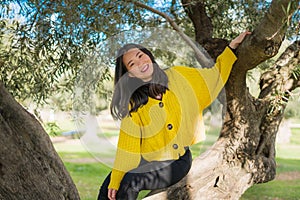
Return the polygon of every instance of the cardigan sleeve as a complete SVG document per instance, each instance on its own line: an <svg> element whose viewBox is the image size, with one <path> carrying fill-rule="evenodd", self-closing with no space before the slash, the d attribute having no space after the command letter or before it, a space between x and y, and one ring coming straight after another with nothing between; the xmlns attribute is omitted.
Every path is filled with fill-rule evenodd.
<svg viewBox="0 0 300 200"><path fill-rule="evenodd" d="M126 172L130 171L132 169L136 168L139 164L141 158L140 149L140 140L141 142L140 133L140 128L137 114L133 113L132 117L126 117L122 119L121 124L118 142L117 150L113 168L112 170L110 183L108 187L114 189L118 190L121 182Z"/></svg>
<svg viewBox="0 0 300 200"><path fill-rule="evenodd" d="M179 67L174 67L174 69L180 73L190 84L194 91L196 95L201 108L203 109L210 105L217 97L219 93L225 84L230 74L233 65L237 58L233 52L231 51L229 47L226 47L224 51L219 55L214 66L211 68L201 68Z"/></svg>

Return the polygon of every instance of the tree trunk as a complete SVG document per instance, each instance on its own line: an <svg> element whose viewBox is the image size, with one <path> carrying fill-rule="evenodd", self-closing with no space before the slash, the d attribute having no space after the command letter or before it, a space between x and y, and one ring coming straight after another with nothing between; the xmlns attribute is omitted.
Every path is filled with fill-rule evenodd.
<svg viewBox="0 0 300 200"><path fill-rule="evenodd" d="M264 74L261 78L261 93L258 99L250 94L246 85L246 75L247 71L255 67L260 63L273 56L277 53L282 41L284 37L286 19L293 11L286 13L284 11L288 6L290 1L286 0L273 1L268 12L260 24L238 49L238 60L235 64L230 77L225 87L226 95L226 99L224 123L219 138L213 146L205 153L194 159L192 167L188 175L180 182L164 191L146 198L144 200L168 199L173 200L228 199L239 199L244 192L254 184L267 182L274 179L276 174L275 149L276 134L283 116L286 100L289 96L289 92L299 86L299 80L294 79L291 75L292 70L299 64L299 42L295 42L283 55L272 69ZM187 4L190 0L183 0L185 5L196 6L199 4ZM223 40L219 40L219 44L223 44ZM287 63L283 66L279 63ZM200 39L199 43L205 41ZM283 94L277 95L274 99L275 94Z"/></svg>
<svg viewBox="0 0 300 200"><path fill-rule="evenodd" d="M55 150L48 135L33 115L29 113L19 104L15 100L5 89L2 83L0 83L0 147L0 199L6 200L25 199L31 200L35 199L44 200L80 199L77 190L61 160Z"/></svg>

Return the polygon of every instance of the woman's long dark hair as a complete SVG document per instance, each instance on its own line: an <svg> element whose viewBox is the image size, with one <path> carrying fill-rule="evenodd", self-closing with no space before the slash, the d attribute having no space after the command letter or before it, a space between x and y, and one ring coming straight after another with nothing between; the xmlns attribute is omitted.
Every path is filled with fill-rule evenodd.
<svg viewBox="0 0 300 200"><path fill-rule="evenodd" d="M150 97L154 98L160 94L162 95L166 92L168 82L168 78L166 74L158 65L155 60L153 55L149 50L142 46L137 44L127 44L118 51L116 62L114 82L115 87L110 108L112 115L114 119L121 119L129 115L133 112L137 111L139 107L146 104L148 102L148 98ZM150 57L153 64L153 71L152 80L148 82L144 82L138 78L128 76L127 69L123 62L123 56L129 49L137 48Z"/></svg>

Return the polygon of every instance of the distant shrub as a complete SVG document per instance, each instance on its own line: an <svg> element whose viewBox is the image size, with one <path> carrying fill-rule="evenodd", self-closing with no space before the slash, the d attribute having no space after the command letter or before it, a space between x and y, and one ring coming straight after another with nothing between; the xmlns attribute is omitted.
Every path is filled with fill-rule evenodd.
<svg viewBox="0 0 300 200"><path fill-rule="evenodd" d="M49 136L56 136L61 135L61 130L59 126L58 126L56 122L47 122L44 126L45 129Z"/></svg>

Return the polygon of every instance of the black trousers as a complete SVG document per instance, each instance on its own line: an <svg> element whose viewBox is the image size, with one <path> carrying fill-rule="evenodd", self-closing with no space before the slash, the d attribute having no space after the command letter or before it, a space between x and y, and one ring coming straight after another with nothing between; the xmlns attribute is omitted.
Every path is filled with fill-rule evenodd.
<svg viewBox="0 0 300 200"><path fill-rule="evenodd" d="M187 149L185 154L177 160L157 161L148 162L143 159L138 167L126 173L121 182L119 189L117 193L117 200L136 200L139 192L142 190L152 190L164 188L168 187L176 183L186 176L189 171L191 167L192 159L191 153L189 149ZM106 178L101 186L100 191L98 196L98 200L108 200L108 186L110 182L110 174Z"/></svg>

